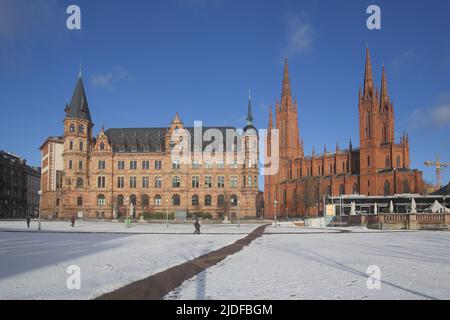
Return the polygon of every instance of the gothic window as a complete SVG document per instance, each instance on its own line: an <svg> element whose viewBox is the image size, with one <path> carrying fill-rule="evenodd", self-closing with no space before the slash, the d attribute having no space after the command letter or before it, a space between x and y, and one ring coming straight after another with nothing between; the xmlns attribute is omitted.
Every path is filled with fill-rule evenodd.
<svg viewBox="0 0 450 320"><path fill-rule="evenodd" d="M104 195L103 194L99 194L101 195L98 195L97 200L97 205L100 206L104 206L106 203L106 199Z"/></svg>
<svg viewBox="0 0 450 320"><path fill-rule="evenodd" d="M78 133L82 133L80 134L84 133L84 127L81 123L78 127Z"/></svg>
<svg viewBox="0 0 450 320"><path fill-rule="evenodd" d="M82 197L78 197L77 200L77 205L80 206L83 204L83 198Z"/></svg>
<svg viewBox="0 0 450 320"><path fill-rule="evenodd" d="M73 141L69 141L69 149L72 150L73 150Z"/></svg>
<svg viewBox="0 0 450 320"><path fill-rule="evenodd" d="M193 206L198 206L199 204L199 199L198 195L194 195L192 196L192 200L191 202Z"/></svg>
<svg viewBox="0 0 450 320"><path fill-rule="evenodd" d="M352 193L354 194L358 194L358 188L359 190L358 185L357 183L356 183L354 183Z"/></svg>
<svg viewBox="0 0 450 320"><path fill-rule="evenodd" d="M367 156L367 166L370 167L371 163L370 156Z"/></svg>
<svg viewBox="0 0 450 320"><path fill-rule="evenodd" d="M339 193L340 195L344 195L345 193L345 188L343 184L340 184L339 187Z"/></svg>
<svg viewBox="0 0 450 320"><path fill-rule="evenodd" d="M401 161L400 156L397 156L396 163L396 165L398 168L401 167Z"/></svg>
<svg viewBox="0 0 450 320"><path fill-rule="evenodd" d="M390 185L389 181L386 181L384 184L384 194L385 196L390 195Z"/></svg>
<svg viewBox="0 0 450 320"><path fill-rule="evenodd" d="M117 205L119 206L123 206L124 204L124 196L122 195L118 195L117 198Z"/></svg>
<svg viewBox="0 0 450 320"><path fill-rule="evenodd" d="M385 158L385 167L388 168L390 167L390 160L388 156Z"/></svg>
<svg viewBox="0 0 450 320"><path fill-rule="evenodd" d="M180 206L180 196L178 194L174 194L172 197L172 205L175 206Z"/></svg>
<svg viewBox="0 0 450 320"><path fill-rule="evenodd" d="M162 204L162 199L160 195L156 195L154 198L154 205L157 206L161 206Z"/></svg>
<svg viewBox="0 0 450 320"><path fill-rule="evenodd" d="M81 141L79 141L79 150L82 151L83 151L83 142Z"/></svg>
<svg viewBox="0 0 450 320"><path fill-rule="evenodd" d="M403 182L403 192L406 193L410 193L410 185L409 181L405 179Z"/></svg>
<svg viewBox="0 0 450 320"><path fill-rule="evenodd" d="M327 186L326 190L326 194L328 195L332 195L332 190L331 186Z"/></svg>
<svg viewBox="0 0 450 320"><path fill-rule="evenodd" d="M105 144L102 142L101 141L99 148L100 150L104 150L105 148Z"/></svg>
<svg viewBox="0 0 450 320"><path fill-rule="evenodd" d="M383 124L382 129L382 142L385 143L387 142L387 129L385 124Z"/></svg>
<svg viewBox="0 0 450 320"><path fill-rule="evenodd" d="M78 188L83 188L83 180L82 178L78 178L76 182L77 189Z"/></svg>
<svg viewBox="0 0 450 320"><path fill-rule="evenodd" d="M232 195L231 198L231 206L237 206L238 202L238 197L236 195Z"/></svg>
<svg viewBox="0 0 450 320"><path fill-rule="evenodd" d="M206 195L205 198L205 206L211 206L212 202L212 198L211 195Z"/></svg>
<svg viewBox="0 0 450 320"><path fill-rule="evenodd" d="M366 132L366 138L369 139L371 138L371 117L369 112L366 112L366 124L365 128Z"/></svg>

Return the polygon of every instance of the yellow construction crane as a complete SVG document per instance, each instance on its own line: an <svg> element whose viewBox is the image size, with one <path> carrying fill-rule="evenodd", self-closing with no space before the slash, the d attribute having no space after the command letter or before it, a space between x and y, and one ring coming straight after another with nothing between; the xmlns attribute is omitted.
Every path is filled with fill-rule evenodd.
<svg viewBox="0 0 450 320"><path fill-rule="evenodd" d="M436 161L435 162L429 161L425 161L425 166L430 167L435 167L436 169L436 177L437 187L438 189L442 187L442 178L441 174L442 170L448 167L450 167L450 163L442 162L439 160L439 156L438 156Z"/></svg>

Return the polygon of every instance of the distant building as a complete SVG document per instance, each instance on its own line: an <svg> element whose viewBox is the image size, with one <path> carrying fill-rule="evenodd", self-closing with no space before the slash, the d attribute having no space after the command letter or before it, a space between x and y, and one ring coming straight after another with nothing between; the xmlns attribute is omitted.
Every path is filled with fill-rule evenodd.
<svg viewBox="0 0 450 320"><path fill-rule="evenodd" d="M31 213L36 213L38 209L38 193L40 182L40 173L38 168L33 168L27 165L25 160L16 155L4 151L0 151L0 218L22 218Z"/></svg>
<svg viewBox="0 0 450 320"><path fill-rule="evenodd" d="M40 189L40 183L41 171L40 167L28 167L27 174L27 214L34 217L38 215L39 211L39 195L38 193Z"/></svg>

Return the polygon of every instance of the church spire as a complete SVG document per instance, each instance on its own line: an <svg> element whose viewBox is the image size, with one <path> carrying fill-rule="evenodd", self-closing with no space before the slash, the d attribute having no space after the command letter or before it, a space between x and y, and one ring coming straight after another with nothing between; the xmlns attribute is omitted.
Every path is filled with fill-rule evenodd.
<svg viewBox="0 0 450 320"><path fill-rule="evenodd" d="M389 103L389 96L385 68L384 64L383 63L382 69L382 73L381 90L380 103L382 108L384 107L388 107Z"/></svg>
<svg viewBox="0 0 450 320"><path fill-rule="evenodd" d="M249 88L248 106L247 121L247 125L253 125L252 107L251 102L251 92Z"/></svg>
<svg viewBox="0 0 450 320"><path fill-rule="evenodd" d="M272 129L273 129L273 119L272 106L270 106L269 111L269 122L268 127L269 125L269 130Z"/></svg>
<svg viewBox="0 0 450 320"><path fill-rule="evenodd" d="M284 74L282 90L281 104L281 108L286 108L291 102L291 89L289 75L288 60L289 59L285 58L284 67Z"/></svg>
<svg viewBox="0 0 450 320"><path fill-rule="evenodd" d="M374 85L373 81L372 68L369 49L368 45L367 44L366 51L365 74L364 81L364 98L371 97L373 97L374 93Z"/></svg>

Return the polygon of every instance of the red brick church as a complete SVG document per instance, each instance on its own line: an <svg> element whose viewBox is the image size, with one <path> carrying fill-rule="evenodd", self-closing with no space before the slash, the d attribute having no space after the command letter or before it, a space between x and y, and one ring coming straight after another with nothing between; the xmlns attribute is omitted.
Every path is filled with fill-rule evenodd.
<svg viewBox="0 0 450 320"><path fill-rule="evenodd" d="M357 194L371 196L404 193L421 193L423 188L422 171L410 169L410 148L408 134L403 134L398 143L394 140L394 107L389 95L385 70L383 65L380 91L374 84L369 50L367 47L366 54L364 85L359 91L358 110L359 110L360 148L355 148L350 140L348 148L342 149L337 144L334 151L324 147L323 153L318 153L313 149L312 156L306 156L303 149L304 143L300 137L298 125L298 105L292 98L287 59L285 62L281 101L276 103L274 122L271 108L269 112L269 130L278 128L279 144L279 169L276 175L265 176L265 185L264 194L265 204L264 213L267 218L273 218L276 210L278 218L305 216L314 216L323 211L323 199L328 195L336 196L340 195ZM267 150L271 149L270 132L266 144Z"/></svg>

